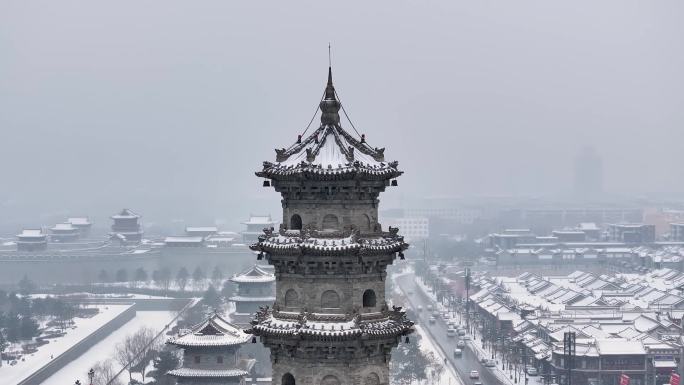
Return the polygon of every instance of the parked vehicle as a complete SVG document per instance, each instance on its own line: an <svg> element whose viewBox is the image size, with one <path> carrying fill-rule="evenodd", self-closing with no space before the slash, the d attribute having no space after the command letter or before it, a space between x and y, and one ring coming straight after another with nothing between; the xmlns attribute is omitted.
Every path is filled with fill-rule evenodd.
<svg viewBox="0 0 684 385"><path fill-rule="evenodd" d="M462 357L462 350L458 348L456 350L455 348L453 354L455 358L459 358Z"/></svg>
<svg viewBox="0 0 684 385"><path fill-rule="evenodd" d="M446 332L447 337L456 337L457 335L456 330L451 328L450 328L448 329L447 330L447 334Z"/></svg>
<svg viewBox="0 0 684 385"><path fill-rule="evenodd" d="M460 328L456 330L458 331L457 332L459 336L465 336L466 334L466 333L465 329L461 328Z"/></svg>
<svg viewBox="0 0 684 385"><path fill-rule="evenodd" d="M479 372L476 370L471 370L469 374L469 378L474 379L479 379Z"/></svg>
<svg viewBox="0 0 684 385"><path fill-rule="evenodd" d="M436 319L434 317L430 317L428 321L429 321L430 324L434 324L436 323Z"/></svg>
<svg viewBox="0 0 684 385"><path fill-rule="evenodd" d="M528 376L537 376L538 374L538 372L536 368L531 366L529 366L526 368Z"/></svg>
<svg viewBox="0 0 684 385"><path fill-rule="evenodd" d="M496 364L495 360L491 359L487 359L486 361L485 359L484 366L487 367L495 367L496 365Z"/></svg>
<svg viewBox="0 0 684 385"><path fill-rule="evenodd" d="M419 305L417 308L417 311L420 312L423 310L423 307Z"/></svg>
<svg viewBox="0 0 684 385"><path fill-rule="evenodd" d="M473 385L482 385L482 382L480 381L477 381L473 382Z"/></svg>
<svg viewBox="0 0 684 385"><path fill-rule="evenodd" d="M438 318L440 318L440 312L436 310L433 313L433 317Z"/></svg>
<svg viewBox="0 0 684 385"><path fill-rule="evenodd" d="M463 340L459 340L457 343L457 347L460 348L464 348L465 346L465 342Z"/></svg>
<svg viewBox="0 0 684 385"><path fill-rule="evenodd" d="M462 338L462 340L466 341L470 341L471 340L471 336L467 335L463 335Z"/></svg>
<svg viewBox="0 0 684 385"><path fill-rule="evenodd" d="M426 308L427 310L431 312L433 310L433 306L430 304L431 305L427 305Z"/></svg>

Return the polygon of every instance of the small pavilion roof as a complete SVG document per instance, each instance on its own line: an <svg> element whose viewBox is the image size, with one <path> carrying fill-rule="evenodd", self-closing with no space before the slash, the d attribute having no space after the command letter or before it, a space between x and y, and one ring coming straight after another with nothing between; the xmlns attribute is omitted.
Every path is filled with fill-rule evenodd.
<svg viewBox="0 0 684 385"><path fill-rule="evenodd" d="M208 318L203 322L193 327L191 330L179 333L177 337L172 338L167 342L170 344L185 347L225 347L239 345L248 341L250 336L215 313Z"/></svg>
<svg viewBox="0 0 684 385"><path fill-rule="evenodd" d="M140 215L139 215L135 213L131 210L126 208L125 207L122 211L117 214L111 216L112 219L125 219L136 218L140 218Z"/></svg>
<svg viewBox="0 0 684 385"><path fill-rule="evenodd" d="M58 223L53 226L50 230L55 231L76 231L79 230L70 223Z"/></svg>
<svg viewBox="0 0 684 385"><path fill-rule="evenodd" d="M254 266L242 273L231 278L230 280L235 283L266 283L275 281L275 277L273 273L265 270L258 265L254 265Z"/></svg>
<svg viewBox="0 0 684 385"><path fill-rule="evenodd" d="M249 374L247 371L240 369L209 369L187 368L180 368L169 371L167 374L174 377L203 378L225 378L238 377L245 376Z"/></svg>
<svg viewBox="0 0 684 385"><path fill-rule="evenodd" d="M92 224L89 219L88 217L69 217L71 218L67 218L67 222L75 226L88 226Z"/></svg>
<svg viewBox="0 0 684 385"><path fill-rule="evenodd" d="M41 238L46 236L46 234L41 230L43 229L23 229L21 233L17 235L17 237L26 238Z"/></svg>
<svg viewBox="0 0 684 385"><path fill-rule="evenodd" d="M271 225L275 223L272 218L270 214L268 215L251 215L249 220L244 222L242 222L242 224L249 225Z"/></svg>

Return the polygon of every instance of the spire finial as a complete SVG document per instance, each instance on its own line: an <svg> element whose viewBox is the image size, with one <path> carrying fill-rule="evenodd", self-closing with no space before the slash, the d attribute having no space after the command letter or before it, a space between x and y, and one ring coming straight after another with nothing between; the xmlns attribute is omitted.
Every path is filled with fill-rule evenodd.
<svg viewBox="0 0 684 385"><path fill-rule="evenodd" d="M329 66L331 69L331 45L329 42L328 46L329 60Z"/></svg>

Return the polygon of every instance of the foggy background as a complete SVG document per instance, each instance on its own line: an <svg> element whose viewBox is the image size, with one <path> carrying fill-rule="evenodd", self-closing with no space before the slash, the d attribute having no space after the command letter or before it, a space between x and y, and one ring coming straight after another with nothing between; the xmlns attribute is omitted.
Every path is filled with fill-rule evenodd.
<svg viewBox="0 0 684 385"><path fill-rule="evenodd" d="M602 158L605 191L620 194L684 191L683 110L684 27L682 1L505 1L239 2L218 1L183 1L2 1L0 7L0 220L34 225L48 215L89 215L97 220L127 206L142 214L147 222L180 219L205 223L220 217L234 227L251 212L280 215L280 197L254 176L264 160L275 160L274 148L287 147L307 125L324 87L328 63L327 44L332 43L334 83L352 120L373 146L386 147L387 159L397 159L405 173L399 187L383 195L383 208L399 205L403 199L428 195L563 195L572 188L574 157L589 143Z"/></svg>

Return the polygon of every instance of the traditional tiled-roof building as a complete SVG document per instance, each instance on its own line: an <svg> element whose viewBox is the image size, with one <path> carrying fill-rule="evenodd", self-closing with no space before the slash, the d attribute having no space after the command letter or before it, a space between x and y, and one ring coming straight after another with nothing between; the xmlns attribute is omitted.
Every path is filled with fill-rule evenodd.
<svg viewBox="0 0 684 385"><path fill-rule="evenodd" d="M125 242L139 242L142 240L143 232L141 225L139 222L141 216L128 209L123 209L120 213L110 216L114 223L113 223L111 228L112 230L111 235Z"/></svg>
<svg viewBox="0 0 684 385"><path fill-rule="evenodd" d="M273 227L275 223L270 215L251 215L249 220L241 223L246 226L245 230L241 232L243 238L243 242L248 243L252 243L258 241L258 236L262 234L264 228L269 228Z"/></svg>
<svg viewBox="0 0 684 385"><path fill-rule="evenodd" d="M249 375L255 363L254 359L244 359L240 357L239 347L250 339L249 335L231 324L217 314L213 314L207 320L189 330L181 331L178 336L170 339L167 343L183 349L182 367L168 371L168 375L176 378L178 384L199 385L230 384L245 384L244 378Z"/></svg>
<svg viewBox="0 0 684 385"><path fill-rule="evenodd" d="M392 348L406 335L412 332L413 324L400 308L388 308L385 295L386 269L408 246L395 227L384 231L378 220L379 195L387 186L397 186L395 178L401 175L397 162L384 161L384 148L370 147L363 135L354 136L341 127L339 112L341 108L329 71L324 97L320 103L321 125L307 137L299 136L296 142L287 148L276 149L276 162L263 162L263 169L255 174L265 179L264 186L272 186L282 195L283 223L278 231L267 229L251 247L275 267L276 285L276 299L273 308L260 311L253 322L251 330L271 352L273 367L273 384L323 384L327 385L356 384L368 385L389 384L389 362Z"/></svg>
<svg viewBox="0 0 684 385"><path fill-rule="evenodd" d="M233 321L240 323L248 323L256 312L262 307L272 306L275 300L274 291L274 286L275 278L274 274L263 267L255 264L254 266L242 273L231 278L230 281L237 285L237 293L228 299L236 304L235 314L233 314Z"/></svg>

